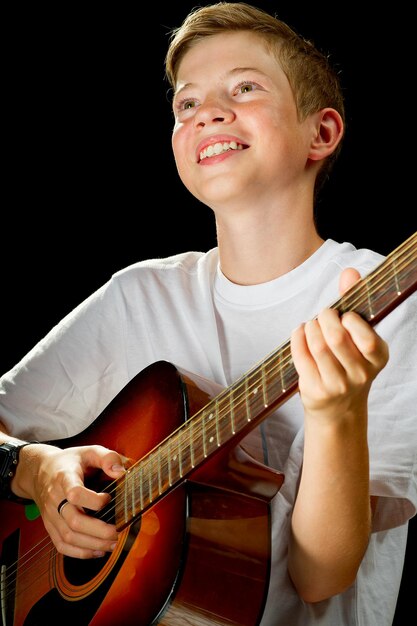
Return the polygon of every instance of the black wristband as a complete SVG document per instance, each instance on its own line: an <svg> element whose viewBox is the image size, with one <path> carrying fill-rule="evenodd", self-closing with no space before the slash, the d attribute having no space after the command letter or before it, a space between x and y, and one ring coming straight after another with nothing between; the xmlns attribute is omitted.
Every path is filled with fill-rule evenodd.
<svg viewBox="0 0 417 626"><path fill-rule="evenodd" d="M11 488L11 483L16 471L19 460L20 449L28 445L41 443L37 441L31 441L20 444L17 444L10 442L0 444L0 499L5 499L23 504L28 504L34 501L33 500L20 497L14 494Z"/></svg>

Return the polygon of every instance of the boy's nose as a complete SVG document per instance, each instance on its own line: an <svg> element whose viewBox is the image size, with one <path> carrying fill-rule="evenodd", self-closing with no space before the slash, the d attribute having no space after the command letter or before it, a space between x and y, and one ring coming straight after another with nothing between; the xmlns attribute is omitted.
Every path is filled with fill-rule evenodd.
<svg viewBox="0 0 417 626"><path fill-rule="evenodd" d="M229 106L223 105L218 101L212 100L203 104L198 107L198 111L195 116L195 122L196 126L204 127L208 124L213 123L229 123L234 120L235 116L232 110Z"/></svg>

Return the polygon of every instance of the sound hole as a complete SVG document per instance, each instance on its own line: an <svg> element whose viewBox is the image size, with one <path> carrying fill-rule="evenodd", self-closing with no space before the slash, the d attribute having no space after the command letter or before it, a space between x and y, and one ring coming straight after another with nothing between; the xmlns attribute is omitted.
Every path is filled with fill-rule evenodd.
<svg viewBox="0 0 417 626"><path fill-rule="evenodd" d="M65 576L69 583L75 586L80 586L86 584L93 578L99 574L111 556L110 552L103 557L99 558L85 559L82 560L65 556L63 559L63 564Z"/></svg>
<svg viewBox="0 0 417 626"><path fill-rule="evenodd" d="M78 587L86 584L98 575L104 569L110 558L114 557L114 563L110 564L108 568L112 569L117 561L120 563L116 569L117 572L129 552L140 530L141 524L141 517L130 527L127 537L126 536L121 553L117 557L112 553L108 553L104 556L99 558L85 559L78 559L66 556L62 557L63 569L65 577L69 584Z"/></svg>

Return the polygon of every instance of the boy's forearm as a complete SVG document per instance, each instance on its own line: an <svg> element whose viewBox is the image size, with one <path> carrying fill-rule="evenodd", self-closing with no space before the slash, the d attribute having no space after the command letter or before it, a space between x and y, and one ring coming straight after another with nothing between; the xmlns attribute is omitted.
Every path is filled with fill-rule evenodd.
<svg viewBox="0 0 417 626"><path fill-rule="evenodd" d="M316 602L339 593L352 584L368 544L371 526L371 510L369 490L369 464L366 429L355 421L347 424L321 428L320 436L310 435L307 427L302 475L292 519L292 532L289 547L289 571L298 592L305 601Z"/></svg>

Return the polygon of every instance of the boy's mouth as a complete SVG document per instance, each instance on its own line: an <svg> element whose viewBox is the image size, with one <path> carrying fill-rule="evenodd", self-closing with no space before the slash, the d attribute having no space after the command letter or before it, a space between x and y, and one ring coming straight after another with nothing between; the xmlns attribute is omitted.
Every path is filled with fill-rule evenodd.
<svg viewBox="0 0 417 626"><path fill-rule="evenodd" d="M200 151L199 156L199 162L205 159L213 156L217 156L225 152L233 150L241 150L247 147L242 144L235 141L224 141L222 142L217 142L213 144L208 145L207 147Z"/></svg>

